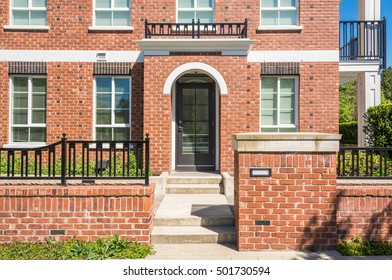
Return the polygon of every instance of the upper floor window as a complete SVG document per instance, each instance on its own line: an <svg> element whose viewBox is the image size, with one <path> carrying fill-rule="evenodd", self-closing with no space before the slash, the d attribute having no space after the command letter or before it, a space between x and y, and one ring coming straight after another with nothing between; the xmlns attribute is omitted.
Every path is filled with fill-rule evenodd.
<svg viewBox="0 0 392 280"><path fill-rule="evenodd" d="M298 25L298 0L261 0L261 26L294 26Z"/></svg>
<svg viewBox="0 0 392 280"><path fill-rule="evenodd" d="M47 0L11 0L11 25L16 26L45 26L47 21Z"/></svg>
<svg viewBox="0 0 392 280"><path fill-rule="evenodd" d="M94 18L95 26L100 27L130 27L130 0L95 0L94 14Z"/></svg>
<svg viewBox="0 0 392 280"><path fill-rule="evenodd" d="M177 7L177 23L191 23L193 18L196 22L199 18L201 23L213 23L214 19L213 0L178 0Z"/></svg>

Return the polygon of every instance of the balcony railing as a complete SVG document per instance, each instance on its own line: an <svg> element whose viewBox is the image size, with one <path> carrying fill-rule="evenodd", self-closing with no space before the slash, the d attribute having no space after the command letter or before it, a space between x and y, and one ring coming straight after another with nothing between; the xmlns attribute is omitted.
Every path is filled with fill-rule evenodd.
<svg viewBox="0 0 392 280"><path fill-rule="evenodd" d="M247 21L245 18L245 21L241 23L200 23L200 20L194 21L193 19L191 23L150 23L145 19L145 38L160 37L160 38L169 37L189 37L193 39L196 38L198 39L202 37L226 37L247 38Z"/></svg>
<svg viewBox="0 0 392 280"><path fill-rule="evenodd" d="M346 61L349 60L380 60L382 68L386 68L386 19L378 21L340 21L340 60Z"/></svg>

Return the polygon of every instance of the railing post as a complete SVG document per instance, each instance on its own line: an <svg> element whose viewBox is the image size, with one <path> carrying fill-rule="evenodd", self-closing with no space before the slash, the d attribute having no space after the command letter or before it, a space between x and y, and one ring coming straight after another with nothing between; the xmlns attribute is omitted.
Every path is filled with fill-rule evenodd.
<svg viewBox="0 0 392 280"><path fill-rule="evenodd" d="M197 24L197 37L199 40L200 36L200 19L198 19Z"/></svg>
<svg viewBox="0 0 392 280"><path fill-rule="evenodd" d="M192 19L192 39L194 39L194 34L195 24L194 19Z"/></svg>
<svg viewBox="0 0 392 280"><path fill-rule="evenodd" d="M148 35L148 27L146 26L148 26L147 23L148 23L146 18L145 21L145 36L146 40L148 37L147 33Z"/></svg>
<svg viewBox="0 0 392 280"><path fill-rule="evenodd" d="M63 133L62 136L63 136L61 139L61 184L62 186L66 186L66 139L66 133Z"/></svg>
<svg viewBox="0 0 392 280"><path fill-rule="evenodd" d="M247 29L248 21L249 20L245 19L244 28L244 37L242 38L247 38Z"/></svg>
<svg viewBox="0 0 392 280"><path fill-rule="evenodd" d="M146 133L145 142L145 185L149 185L149 170L150 152L150 147L149 143L150 139L149 140L149 135L150 134Z"/></svg>
<svg viewBox="0 0 392 280"><path fill-rule="evenodd" d="M382 35L383 41L383 69L385 69L387 64L387 35L386 30L387 26L386 23L386 19L387 18L383 17L383 25L382 32L384 34L380 34L381 37Z"/></svg>

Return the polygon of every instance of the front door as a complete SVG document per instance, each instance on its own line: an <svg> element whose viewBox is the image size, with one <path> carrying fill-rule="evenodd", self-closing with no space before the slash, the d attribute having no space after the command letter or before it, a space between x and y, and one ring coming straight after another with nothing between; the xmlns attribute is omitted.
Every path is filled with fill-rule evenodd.
<svg viewBox="0 0 392 280"><path fill-rule="evenodd" d="M215 170L215 95L213 83L177 83L176 107L177 111L176 116L176 170Z"/></svg>

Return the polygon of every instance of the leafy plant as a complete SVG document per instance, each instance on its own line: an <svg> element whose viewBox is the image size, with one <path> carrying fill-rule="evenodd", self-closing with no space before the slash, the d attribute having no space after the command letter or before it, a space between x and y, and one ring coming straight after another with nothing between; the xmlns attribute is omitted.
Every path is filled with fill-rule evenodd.
<svg viewBox="0 0 392 280"><path fill-rule="evenodd" d="M358 132L358 123L356 122L349 122L345 123L340 123L339 126L339 133L343 135L342 136L340 143L343 144L357 144Z"/></svg>
<svg viewBox="0 0 392 280"><path fill-rule="evenodd" d="M364 116L365 122L364 131L366 135L366 141L369 146L378 147L388 147L392 146L392 104L382 104L378 106L370 107Z"/></svg>
<svg viewBox="0 0 392 280"><path fill-rule="evenodd" d="M361 236L357 236L349 241L340 241L337 246L337 250L344 256L358 256L379 255L392 255L392 240L387 241L373 240L367 241L369 240L363 240Z"/></svg>

